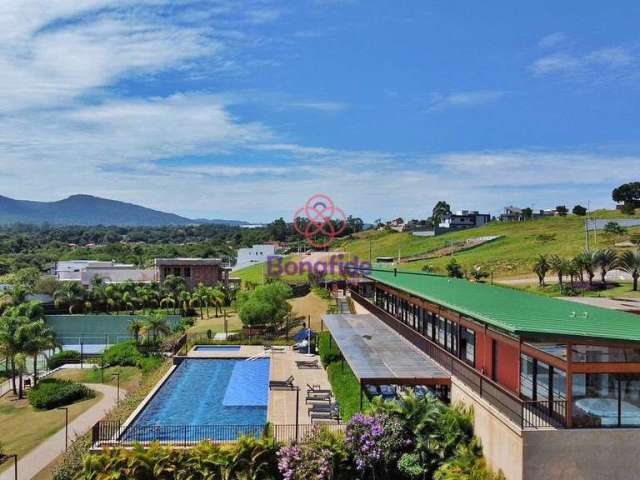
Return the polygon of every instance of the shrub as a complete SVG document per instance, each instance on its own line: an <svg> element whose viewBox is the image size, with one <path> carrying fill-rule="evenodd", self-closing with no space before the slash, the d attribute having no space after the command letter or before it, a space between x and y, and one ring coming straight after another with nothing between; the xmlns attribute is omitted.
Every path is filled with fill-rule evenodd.
<svg viewBox="0 0 640 480"><path fill-rule="evenodd" d="M40 409L52 409L61 406L67 405L79 400L87 398L92 398L95 394L92 390L81 384L69 381L56 379L42 379L38 385L28 392L28 399L30 404L34 407Z"/></svg>
<svg viewBox="0 0 640 480"><path fill-rule="evenodd" d="M137 366L143 357L134 342L127 342L114 345L105 350L103 356L104 363L113 366L117 365L120 366Z"/></svg>
<svg viewBox="0 0 640 480"><path fill-rule="evenodd" d="M50 370L57 368L67 363L77 363L81 358L80 352L73 350L64 350L53 355L49 357L47 361L47 365Z"/></svg>

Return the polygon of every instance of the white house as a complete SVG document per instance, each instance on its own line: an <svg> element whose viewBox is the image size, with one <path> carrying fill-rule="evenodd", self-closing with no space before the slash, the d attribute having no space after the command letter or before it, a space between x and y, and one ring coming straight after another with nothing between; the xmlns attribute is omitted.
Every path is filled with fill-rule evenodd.
<svg viewBox="0 0 640 480"><path fill-rule="evenodd" d="M269 256L275 256L275 245L271 244L258 244L248 248L240 248L237 252L237 259L236 264L233 268L233 270L237 270L253 264L266 262Z"/></svg>
<svg viewBox="0 0 640 480"><path fill-rule="evenodd" d="M51 273L55 276L58 281L74 281L79 282L85 286L91 285L93 278L97 276L101 277L105 283L121 283L129 281L137 283L146 283L154 281L155 275L155 270L151 269L140 269L131 264L121 264L114 261L78 260L70 261L59 261L55 263Z"/></svg>

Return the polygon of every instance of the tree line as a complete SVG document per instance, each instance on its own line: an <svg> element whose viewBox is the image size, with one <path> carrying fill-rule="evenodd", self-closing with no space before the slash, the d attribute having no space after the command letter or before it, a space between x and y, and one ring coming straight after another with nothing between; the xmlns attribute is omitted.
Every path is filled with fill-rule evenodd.
<svg viewBox="0 0 640 480"><path fill-rule="evenodd" d="M558 255L538 255L532 267L533 272L537 275L540 286L544 286L546 277L549 272L556 273L560 288L564 289L566 277L572 289L578 280L584 285L586 281L590 288L594 286L594 278L599 274L601 286L606 286L606 273L617 268L631 274L634 292L638 290L638 279L640 275L640 251L625 251L619 255L613 248L594 251L585 251L571 258L562 257Z"/></svg>

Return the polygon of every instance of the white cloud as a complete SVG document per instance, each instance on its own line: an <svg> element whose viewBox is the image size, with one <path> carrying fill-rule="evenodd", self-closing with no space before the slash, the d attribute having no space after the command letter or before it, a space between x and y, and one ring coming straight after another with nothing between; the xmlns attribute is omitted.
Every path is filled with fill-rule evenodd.
<svg viewBox="0 0 640 480"><path fill-rule="evenodd" d="M542 48L552 48L557 46L563 43L567 40L567 35L562 32L556 32L545 36L539 41L538 45Z"/></svg>
<svg viewBox="0 0 640 480"><path fill-rule="evenodd" d="M631 49L621 46L605 47L579 53L574 51L562 50L537 58L530 66L530 70L537 76L558 75L570 78L600 82L604 80L614 78L635 77L639 69L637 54ZM549 45L550 49L555 45Z"/></svg>
<svg viewBox="0 0 640 480"><path fill-rule="evenodd" d="M452 108L458 108L473 107L496 102L504 95L504 92L495 90L480 90L474 91L456 92L444 95L439 93L432 94L430 102L427 111L434 112L446 110Z"/></svg>

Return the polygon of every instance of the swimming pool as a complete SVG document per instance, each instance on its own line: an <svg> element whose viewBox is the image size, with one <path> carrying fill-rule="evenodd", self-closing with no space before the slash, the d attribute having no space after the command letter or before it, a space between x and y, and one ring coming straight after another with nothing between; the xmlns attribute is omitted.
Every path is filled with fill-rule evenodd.
<svg viewBox="0 0 640 480"><path fill-rule="evenodd" d="M128 441L144 441L157 440L161 441L233 440L240 434L260 435L267 419L269 371L271 360L265 358L249 361L242 359L185 359L167 379L122 435L122 439Z"/></svg>
<svg viewBox="0 0 640 480"><path fill-rule="evenodd" d="M240 351L240 345L198 345L194 347L194 351L205 352L227 352L231 351L235 352Z"/></svg>

